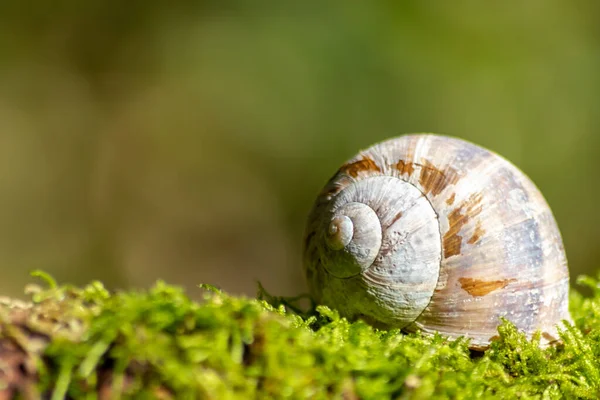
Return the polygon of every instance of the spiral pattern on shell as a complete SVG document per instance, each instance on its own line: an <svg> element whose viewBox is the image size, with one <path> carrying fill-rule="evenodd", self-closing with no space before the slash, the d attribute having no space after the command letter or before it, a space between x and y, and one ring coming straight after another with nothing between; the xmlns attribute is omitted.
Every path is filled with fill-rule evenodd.
<svg viewBox="0 0 600 400"><path fill-rule="evenodd" d="M530 336L537 330L541 330L543 344L557 339L556 325L562 320L570 320L568 309L569 274L562 240L552 212L536 186L516 167L497 154L460 139L430 134L401 136L372 146L345 163L330 180L319 195L309 216L305 235L304 266L311 293L318 302L332 306L349 319L361 318L377 326L402 328L407 331L421 330L427 333L439 332L452 338L468 336L474 349L486 348L496 335L501 316L507 318Z"/></svg>

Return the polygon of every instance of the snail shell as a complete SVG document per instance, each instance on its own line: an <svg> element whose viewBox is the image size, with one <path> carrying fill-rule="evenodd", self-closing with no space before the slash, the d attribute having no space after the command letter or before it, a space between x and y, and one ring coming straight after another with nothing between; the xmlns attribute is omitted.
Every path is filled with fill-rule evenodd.
<svg viewBox="0 0 600 400"><path fill-rule="evenodd" d="M516 167L495 153L459 139L428 134L402 136L375 145L361 152L342 166L321 191L309 216L305 235L304 268L311 293L318 302L331 306L350 319L361 318L378 327L401 328L406 331L438 332L451 338L469 337L472 349L485 349L496 336L501 317L507 318L530 337L537 330L542 331L542 346L558 339L556 324L570 319L568 311L569 274L562 239L551 210L535 185Z"/></svg>

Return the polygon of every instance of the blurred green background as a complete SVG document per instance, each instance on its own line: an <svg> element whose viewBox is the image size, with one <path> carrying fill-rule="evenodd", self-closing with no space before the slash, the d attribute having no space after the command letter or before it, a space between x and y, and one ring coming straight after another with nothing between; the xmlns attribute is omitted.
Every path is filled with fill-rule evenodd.
<svg viewBox="0 0 600 400"><path fill-rule="evenodd" d="M304 219L317 192L338 167L358 150L385 138L408 132L437 132L463 137L500 153L524 170L539 186L552 207L563 234L573 278L582 273L595 273L600 257L600 218L597 211L600 138L600 1L455 2L429 1L379 2L317 1L198 1L181 2L96 0L47 2L36 0L29 2L2 2L0 21L0 294L20 295L32 269L43 268L63 282L82 283L98 278L112 288L145 287L160 278L192 289L198 282L213 283L233 293L255 294L258 279L274 294L291 295L305 290L301 269L301 243Z"/></svg>

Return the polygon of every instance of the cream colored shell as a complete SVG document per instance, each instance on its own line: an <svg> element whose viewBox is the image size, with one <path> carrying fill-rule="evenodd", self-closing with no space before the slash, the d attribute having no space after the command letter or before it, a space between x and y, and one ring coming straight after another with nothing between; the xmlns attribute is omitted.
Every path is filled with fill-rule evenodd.
<svg viewBox="0 0 600 400"><path fill-rule="evenodd" d="M361 152L341 167L320 193L309 217L305 236L304 263L306 276L312 294L318 302L331 306L350 319L361 318L377 326L402 328L407 331L421 330L426 333L438 332L452 338L468 336L473 349L483 349L495 338L501 317L505 317L530 336L537 330L541 331L544 345L557 339L556 325L563 320L570 320L568 309L569 274L562 240L551 210L535 185L513 165L496 154L463 140L437 135L407 135L377 144Z"/></svg>

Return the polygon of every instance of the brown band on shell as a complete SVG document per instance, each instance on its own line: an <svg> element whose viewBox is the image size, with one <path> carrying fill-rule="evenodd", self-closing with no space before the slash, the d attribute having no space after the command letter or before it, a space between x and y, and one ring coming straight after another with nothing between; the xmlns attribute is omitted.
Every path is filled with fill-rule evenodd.
<svg viewBox="0 0 600 400"><path fill-rule="evenodd" d="M393 219L388 226L388 227L393 225L396 222L402 217L403 213L401 211L396 214L396 215Z"/></svg>
<svg viewBox="0 0 600 400"><path fill-rule="evenodd" d="M362 159L346 164L341 167L339 171L348 175L355 178L362 172L381 172L381 168L375 163L375 161L367 157L363 157Z"/></svg>
<svg viewBox="0 0 600 400"><path fill-rule="evenodd" d="M463 225L467 223L469 218L468 215L461 214L461 208L456 208L448 215L449 225L449 230L445 234L443 238L443 244L444 258L448 258L455 255L459 255L461 250L461 241L462 239L458 234Z"/></svg>
<svg viewBox="0 0 600 400"><path fill-rule="evenodd" d="M319 194L320 197L329 197L334 196L342 190L341 186L336 185L334 186L326 186Z"/></svg>
<svg viewBox="0 0 600 400"><path fill-rule="evenodd" d="M509 284L518 280L514 279L507 279L503 280L487 281L471 278L459 278L458 280L461 285L461 288L473 296L476 297L484 296L496 290L501 289L505 287Z"/></svg>
<svg viewBox="0 0 600 400"><path fill-rule="evenodd" d="M470 239L469 239L467 243L470 244L474 244L478 242L481 237L485 234L485 230L482 228L481 223L482 222L478 221L474 232Z"/></svg>
<svg viewBox="0 0 600 400"><path fill-rule="evenodd" d="M457 172L448 166L445 170L441 170L435 167L436 166L426 160L423 165L421 165L420 179L419 181L424 190L424 194L432 193L435 196L440 194L448 185L457 183L459 178Z"/></svg>
<svg viewBox="0 0 600 400"><path fill-rule="evenodd" d="M454 202L456 197L456 193L452 193L452 195L446 200L446 204L450 206L453 205Z"/></svg>
<svg viewBox="0 0 600 400"><path fill-rule="evenodd" d="M401 175L406 174L410 175L411 176L414 171L414 164L411 162L400 160L395 166L398 171L399 171Z"/></svg>
<svg viewBox="0 0 600 400"><path fill-rule="evenodd" d="M472 195L465 201L461 204L461 208L466 209L467 214L472 218L476 216L481 212L483 208L482 203L482 193L477 193Z"/></svg>
<svg viewBox="0 0 600 400"><path fill-rule="evenodd" d="M481 202L482 198L481 194L475 194L470 197L459 206L454 209L448 216L449 229L444 235L443 239L444 257L445 258L460 254L462 238L459 233L463 226L472 218L476 216L481 212L482 208Z"/></svg>

